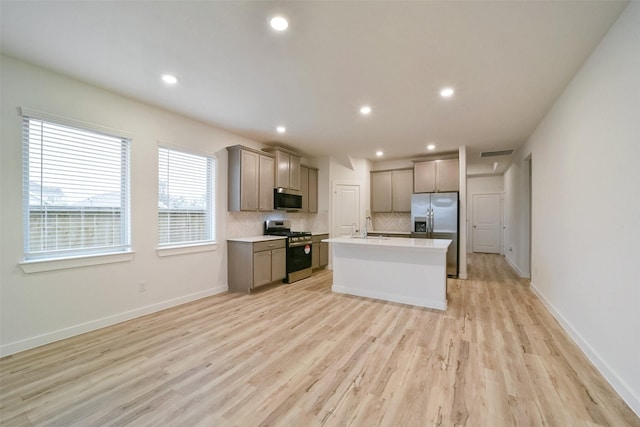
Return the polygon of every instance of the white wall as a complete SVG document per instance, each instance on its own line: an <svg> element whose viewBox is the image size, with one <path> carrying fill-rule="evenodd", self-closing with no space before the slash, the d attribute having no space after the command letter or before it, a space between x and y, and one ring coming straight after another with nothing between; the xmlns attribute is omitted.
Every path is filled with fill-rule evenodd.
<svg viewBox="0 0 640 427"><path fill-rule="evenodd" d="M514 232L513 226L527 228L527 156L532 158L532 287L598 368L635 411L640 414L640 248L640 170L637 166L640 152L640 3L632 1L548 113L525 146L517 154L518 159L505 175L505 188L511 232L508 239L518 251L511 260L522 270L528 269L526 249L528 245L527 231Z"/></svg>
<svg viewBox="0 0 640 427"><path fill-rule="evenodd" d="M496 176L474 177L467 177L467 196L468 204L471 204L471 195L481 193L500 193L504 191L504 179L502 175Z"/></svg>
<svg viewBox="0 0 640 427"><path fill-rule="evenodd" d="M513 163L504 176L504 188L505 194L504 198L505 218L505 255L507 260L516 271L523 277L530 277L530 192L528 166L526 161L521 159ZM518 154L524 152L520 150Z"/></svg>
<svg viewBox="0 0 640 427"><path fill-rule="evenodd" d="M2 131L1 188L0 317L0 354L8 354L204 296L225 290L227 285L225 231L227 172L226 146L240 144L258 147L257 143L228 133L207 125L3 56L1 63L1 119ZM135 258L128 262L30 274L24 274L18 264L23 257L21 173L21 118L18 112L20 105L62 116L126 131L133 135L131 148L132 170L132 240ZM157 144L159 140L181 145L191 149L217 153L217 238L220 243L216 251L175 256L159 257L156 252L157 184ZM143 280L147 282L147 292L137 293L137 283Z"/></svg>
<svg viewBox="0 0 640 427"><path fill-rule="evenodd" d="M384 170L396 169L409 168L414 168L414 162L410 159L401 159L399 160L389 160L379 161L373 162L371 170L375 171Z"/></svg>

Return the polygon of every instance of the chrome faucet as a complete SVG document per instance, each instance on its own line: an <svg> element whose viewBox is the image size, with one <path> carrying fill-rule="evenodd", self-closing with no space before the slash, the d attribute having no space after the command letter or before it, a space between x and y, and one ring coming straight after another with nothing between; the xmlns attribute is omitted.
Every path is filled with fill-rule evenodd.
<svg viewBox="0 0 640 427"><path fill-rule="evenodd" d="M369 216L368 215L365 219L365 224L363 233L363 237L366 238L367 238L368 232L368 224L370 220L371 222L371 217Z"/></svg>

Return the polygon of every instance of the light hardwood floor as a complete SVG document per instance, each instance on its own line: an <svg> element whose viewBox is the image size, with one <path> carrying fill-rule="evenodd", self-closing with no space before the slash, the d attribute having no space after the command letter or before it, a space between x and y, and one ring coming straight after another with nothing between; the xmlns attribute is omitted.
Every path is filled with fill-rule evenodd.
<svg viewBox="0 0 640 427"><path fill-rule="evenodd" d="M473 255L469 268L470 281L448 280L449 309L445 312L330 293L331 274L330 270L291 285L273 287L251 295L223 294L0 359L1 426L57 425L214 426L378 426L640 426L640 421L602 378L530 291L528 282L517 278L499 255Z"/></svg>

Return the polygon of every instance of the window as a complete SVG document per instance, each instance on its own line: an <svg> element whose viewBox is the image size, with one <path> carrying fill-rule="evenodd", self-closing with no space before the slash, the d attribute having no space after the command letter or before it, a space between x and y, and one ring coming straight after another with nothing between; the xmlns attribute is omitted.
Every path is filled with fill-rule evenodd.
<svg viewBox="0 0 640 427"><path fill-rule="evenodd" d="M214 195L215 159L211 157L191 154L160 146L159 151L158 204L159 246L174 246L204 243L210 243L215 240L215 222Z"/></svg>
<svg viewBox="0 0 640 427"><path fill-rule="evenodd" d="M89 255L109 254L130 251L129 208L129 177L130 139L107 134L96 130L71 126L65 120L51 121L45 116L23 110L23 164L24 246L25 260L44 260Z"/></svg>

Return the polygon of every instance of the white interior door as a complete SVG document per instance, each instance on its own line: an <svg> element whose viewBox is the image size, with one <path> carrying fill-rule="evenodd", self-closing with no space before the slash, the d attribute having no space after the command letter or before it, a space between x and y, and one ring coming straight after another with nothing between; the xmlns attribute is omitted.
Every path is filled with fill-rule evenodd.
<svg viewBox="0 0 640 427"><path fill-rule="evenodd" d="M472 252L493 253L500 253L501 229L501 205L500 194L473 194L472 199Z"/></svg>
<svg viewBox="0 0 640 427"><path fill-rule="evenodd" d="M360 230L360 185L354 185L336 184L334 193L335 197L334 212L334 236L338 237L341 236L350 235L354 224L356 229Z"/></svg>

